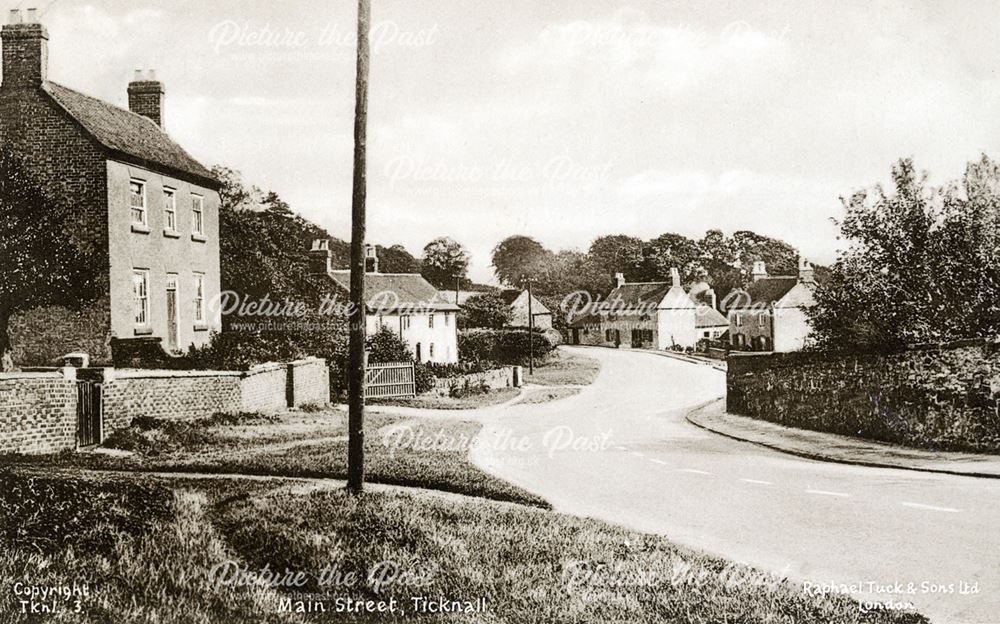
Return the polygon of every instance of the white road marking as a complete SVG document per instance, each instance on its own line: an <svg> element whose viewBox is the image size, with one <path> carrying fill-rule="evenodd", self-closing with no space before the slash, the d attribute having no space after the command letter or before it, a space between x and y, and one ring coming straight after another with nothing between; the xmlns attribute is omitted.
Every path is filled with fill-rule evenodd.
<svg viewBox="0 0 1000 624"><path fill-rule="evenodd" d="M709 475L713 475L713 473L696 469L682 468L677 471L682 472L694 474Z"/></svg>
<svg viewBox="0 0 1000 624"><path fill-rule="evenodd" d="M666 465L666 462L654 458L650 458L650 461L657 464L662 465Z"/></svg>
<svg viewBox="0 0 1000 624"><path fill-rule="evenodd" d="M960 513L961 510L953 508L935 506L910 502L902 502L901 504L906 507L934 511L952 513Z"/></svg>
<svg viewBox="0 0 1000 624"><path fill-rule="evenodd" d="M850 495L846 493L827 491L822 490L806 489L805 492L809 494L821 495L841 497L849 497Z"/></svg>
<svg viewBox="0 0 1000 624"><path fill-rule="evenodd" d="M772 485L772 482L761 480L742 478L741 481L754 484L767 485Z"/></svg>
<svg viewBox="0 0 1000 624"><path fill-rule="evenodd" d="M621 451L625 451L626 449L626 447L622 446L615 446L614 448L617 450Z"/></svg>
<svg viewBox="0 0 1000 624"><path fill-rule="evenodd" d="M632 454L639 457L644 457L643 453L636 451L632 451Z"/></svg>

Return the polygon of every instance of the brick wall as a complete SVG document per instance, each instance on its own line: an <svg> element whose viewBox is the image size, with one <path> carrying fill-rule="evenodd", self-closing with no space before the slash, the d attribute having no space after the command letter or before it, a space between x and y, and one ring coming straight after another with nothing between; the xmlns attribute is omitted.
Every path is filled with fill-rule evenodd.
<svg viewBox="0 0 1000 624"><path fill-rule="evenodd" d="M729 354L727 378L727 411L790 426L863 437L931 449L1000 452L1000 344L968 340L937 346L924 346L894 353L830 354L811 352L771 354Z"/></svg>
<svg viewBox="0 0 1000 624"><path fill-rule="evenodd" d="M60 373L24 373L20 374L0 374L0 452L37 453L52 453L74 449L76 445L76 413L77 395L76 384L70 372L66 377Z"/></svg>
<svg viewBox="0 0 1000 624"><path fill-rule="evenodd" d="M104 378L104 420L106 433L128 426L133 418L145 416L149 417L182 419L210 415L216 412L237 411L241 406L241 374L236 372L202 371L165 371L126 370L113 372Z"/></svg>
<svg viewBox="0 0 1000 624"><path fill-rule="evenodd" d="M330 402L329 370L324 359L309 358L288 363L288 383L289 391L288 404L297 408L307 404L326 404Z"/></svg>
<svg viewBox="0 0 1000 624"><path fill-rule="evenodd" d="M287 405L287 382L288 374L286 365L274 363L275 364L266 364L255 367L243 375L240 382L241 395L240 410L245 411L262 411L284 409Z"/></svg>

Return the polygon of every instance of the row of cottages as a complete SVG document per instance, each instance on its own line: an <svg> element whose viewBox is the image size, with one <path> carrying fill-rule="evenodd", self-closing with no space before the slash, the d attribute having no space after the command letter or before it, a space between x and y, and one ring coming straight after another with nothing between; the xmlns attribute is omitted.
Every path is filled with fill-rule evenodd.
<svg viewBox="0 0 1000 624"><path fill-rule="evenodd" d="M534 327L541 330L551 330L553 325L553 316L551 310L532 294L530 309L528 304L529 298L527 290L505 289L499 293L502 300L511 308L512 314L511 321L507 326L517 328L529 328L529 317L534 317ZM468 290L446 291L442 290L441 298L455 302L461 309L470 298L491 291L472 291Z"/></svg>
<svg viewBox="0 0 1000 624"><path fill-rule="evenodd" d="M663 349L680 348L693 348L700 339L720 336L728 330L728 321L711 305L696 301L698 295L707 294L704 290L699 291L694 298L682 287L678 270L674 267L671 271L671 282L651 282L627 283L621 273L616 275L617 286L609 294L605 300L592 305L569 324L570 343L602 346Z"/></svg>
<svg viewBox="0 0 1000 624"><path fill-rule="evenodd" d="M366 331L370 336L382 328L388 328L397 333L408 345L416 361L426 363L456 363L458 359L457 330L457 314L460 308L445 297L419 274L379 273L378 258L374 246L368 246L365 279L366 311ZM315 240L309 253L312 273L322 275L329 279L335 294L343 301L347 301L350 293L350 271L333 269L329 240Z"/></svg>
<svg viewBox="0 0 1000 624"><path fill-rule="evenodd" d="M769 276L764 262L758 261L754 263L751 282L746 288L734 292L727 297L730 343L733 348L744 350L785 352L801 350L808 345L811 328L805 311L816 303L814 296L815 286L814 269L808 261L800 258L798 276Z"/></svg>
<svg viewBox="0 0 1000 624"><path fill-rule="evenodd" d="M94 283L74 285L74 296L83 307L45 306L21 311L11 319L9 334L14 362L21 365L47 365L68 352L88 352L94 364L112 363L112 339L156 338L171 352L206 343L212 331L221 329L221 316L208 305L220 291L219 181L164 132L164 85L152 76L138 73L127 88L128 111L52 81L48 77L48 32L29 9L25 24L16 9L0 32L2 43L2 82L0 86L0 144L19 153L56 208L68 216L64 230L50 233L96 270Z"/></svg>

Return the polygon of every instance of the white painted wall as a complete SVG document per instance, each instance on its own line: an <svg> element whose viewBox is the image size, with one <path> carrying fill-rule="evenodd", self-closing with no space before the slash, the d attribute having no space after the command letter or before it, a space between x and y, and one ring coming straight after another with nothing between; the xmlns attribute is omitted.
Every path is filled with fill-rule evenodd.
<svg viewBox="0 0 1000 624"><path fill-rule="evenodd" d="M674 286L666 294L658 307L657 314L658 349L669 349L675 344L682 347L695 347L699 336L696 326L696 305L680 286Z"/></svg>
<svg viewBox="0 0 1000 624"><path fill-rule="evenodd" d="M366 319L367 331L370 336L382 325L386 326L402 336L415 356L419 348L421 362L448 363L458 363L456 313L452 311L439 311L441 312L408 314L404 316L395 313L379 315L369 314ZM432 328L430 318L433 314L434 319Z"/></svg>

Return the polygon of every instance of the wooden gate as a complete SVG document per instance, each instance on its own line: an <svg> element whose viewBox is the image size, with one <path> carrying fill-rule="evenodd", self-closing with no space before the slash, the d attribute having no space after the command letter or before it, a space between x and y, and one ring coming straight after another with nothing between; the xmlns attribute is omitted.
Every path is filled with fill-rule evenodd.
<svg viewBox="0 0 1000 624"><path fill-rule="evenodd" d="M381 363L368 365L366 372L365 398L382 398L411 397L416 396L414 364L410 362L401 362L397 363Z"/></svg>
<svg viewBox="0 0 1000 624"><path fill-rule="evenodd" d="M78 381L77 386L78 391L77 414L77 442L79 447L86 447L101 444L103 436L102 383L93 381Z"/></svg>

